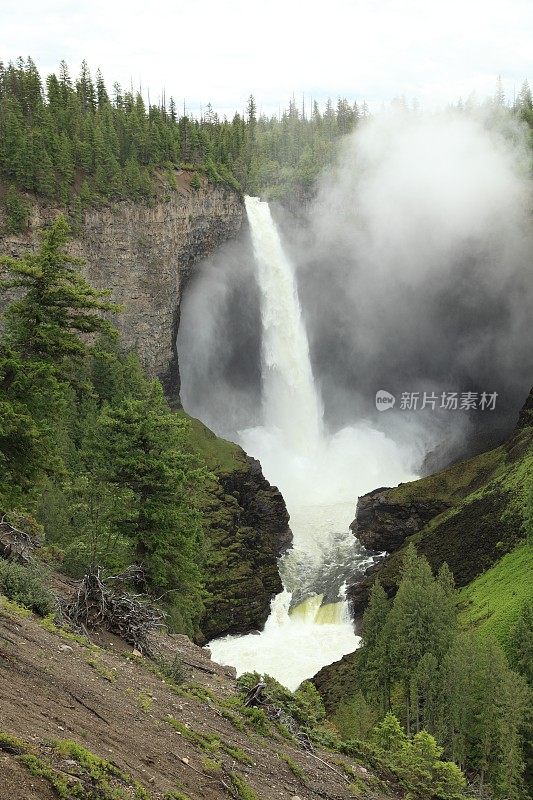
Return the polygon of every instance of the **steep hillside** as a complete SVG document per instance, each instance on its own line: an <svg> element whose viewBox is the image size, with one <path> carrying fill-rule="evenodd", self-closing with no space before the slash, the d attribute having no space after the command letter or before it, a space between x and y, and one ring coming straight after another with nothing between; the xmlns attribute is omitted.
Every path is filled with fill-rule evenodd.
<svg viewBox="0 0 533 800"><path fill-rule="evenodd" d="M386 800L403 796L392 781L354 760L316 745L306 748L285 724L270 718L263 710L245 708L239 696L233 671L210 662L209 654L182 636L160 636L156 642L157 662L137 656L118 639L107 640L107 650L56 628L50 621L41 622L0 596L0 766L2 777L2 796L13 800L92 799L135 798L139 800L215 800L222 797L244 800L342 800L357 796ZM166 675L162 665L175 663L176 656L184 673L176 682Z"/></svg>
<svg viewBox="0 0 533 800"><path fill-rule="evenodd" d="M352 603L355 617L359 617L366 605L372 584L378 576L388 594L395 592L404 546L412 541L421 555L425 555L435 570L446 560L453 573L458 586L465 586L515 548L525 536L524 524L529 488L533 480L533 390L522 410L518 423L510 439L500 447L425 478L390 489L380 489L359 498L356 520L351 524L355 535L365 546L377 550L385 550L390 554L359 583L349 587L348 594Z"/></svg>

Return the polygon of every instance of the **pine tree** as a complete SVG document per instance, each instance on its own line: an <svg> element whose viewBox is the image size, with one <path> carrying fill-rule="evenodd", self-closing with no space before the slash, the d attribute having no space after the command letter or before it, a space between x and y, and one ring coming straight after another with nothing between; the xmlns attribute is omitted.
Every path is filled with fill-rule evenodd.
<svg viewBox="0 0 533 800"><path fill-rule="evenodd" d="M533 688L533 602L529 602L524 605L514 629L512 633L511 644L511 663L515 670L526 679L529 685Z"/></svg>
<svg viewBox="0 0 533 800"><path fill-rule="evenodd" d="M29 208L27 203L14 186L10 186L6 193L4 202L6 214L6 230L10 233L19 233L23 231L27 228L29 221Z"/></svg>
<svg viewBox="0 0 533 800"><path fill-rule="evenodd" d="M185 451L187 423L165 409L160 388L146 401L127 399L117 406L104 408L98 425L97 456L101 478L131 493L132 498L126 515L115 523L117 531L132 542L137 560L144 568L147 580L157 594L165 593L177 619L185 626L188 632L193 632L201 613L201 577L202 531L200 518L191 500L191 494L201 486L204 474L196 458Z"/></svg>
<svg viewBox="0 0 533 800"><path fill-rule="evenodd" d="M59 216L43 236L41 245L37 253L27 253L20 259L2 257L0 262L13 277L3 283L3 287L22 289L24 293L22 298L11 304L6 315L8 323L8 338L12 346L26 356L35 356L59 364L63 356L82 355L87 347L78 334L110 330L111 324L96 313L102 311L119 311L118 307L104 300L110 292L96 290L87 283L75 269L81 263L67 254L66 250L69 234L69 228L63 216Z"/></svg>
<svg viewBox="0 0 533 800"><path fill-rule="evenodd" d="M361 669L364 684L368 693L384 712L390 710L390 689L391 691L389 652L386 624L390 610L390 603L380 583L376 581L372 588L368 608L364 611L362 634L363 643Z"/></svg>
<svg viewBox="0 0 533 800"><path fill-rule="evenodd" d="M411 731L411 677L425 654L432 653L439 662L449 647L455 632L455 613L454 600L433 576L428 561L424 557L418 558L413 544L406 548L402 571L402 578L387 623L387 627L391 650L391 663L394 677L402 682L405 694L406 724L408 736Z"/></svg>

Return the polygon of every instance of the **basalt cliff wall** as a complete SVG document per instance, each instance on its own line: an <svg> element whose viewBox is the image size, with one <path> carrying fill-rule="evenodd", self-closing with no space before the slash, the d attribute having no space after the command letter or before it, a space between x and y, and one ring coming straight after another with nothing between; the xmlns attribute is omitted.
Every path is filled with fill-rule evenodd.
<svg viewBox="0 0 533 800"><path fill-rule="evenodd" d="M244 216L244 205L238 192L226 185L212 186L203 178L200 188L192 188L190 172L176 170L174 187L161 177L157 183L156 197L151 204L124 201L86 210L81 220L75 224L71 250L74 255L85 261L82 271L87 279L98 288L111 290L111 300L123 306L123 311L112 319L120 332L124 344L137 350L148 373L161 379L171 402L177 402L179 387L179 373L176 347L180 302L184 287L196 264L212 252L223 242L235 237L240 230ZM0 235L0 255L18 255L24 250L37 244L40 230L63 210L53 203L32 199L32 210L29 229L22 235ZM0 211L0 231L3 227L2 211Z"/></svg>

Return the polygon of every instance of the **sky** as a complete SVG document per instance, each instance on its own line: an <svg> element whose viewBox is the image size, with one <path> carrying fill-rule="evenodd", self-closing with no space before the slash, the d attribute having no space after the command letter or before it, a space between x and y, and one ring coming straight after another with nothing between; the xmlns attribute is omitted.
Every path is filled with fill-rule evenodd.
<svg viewBox="0 0 533 800"><path fill-rule="evenodd" d="M61 58L66 60L75 76L84 57L93 71L100 66L109 85L117 81L125 87L140 87L156 103L164 90L192 112L198 112L210 102L218 112L229 116L245 107L247 97L253 92L260 110L275 114L294 95L298 102L340 97L364 102L374 111L398 96L417 101L425 108L439 107L474 93L481 99L494 93L497 76L501 75L506 93L511 100L527 77L533 82L533 0L295 0L114 0L92 0L91 4L61 0L0 0L0 57L5 61L30 54L43 74L55 71Z"/></svg>

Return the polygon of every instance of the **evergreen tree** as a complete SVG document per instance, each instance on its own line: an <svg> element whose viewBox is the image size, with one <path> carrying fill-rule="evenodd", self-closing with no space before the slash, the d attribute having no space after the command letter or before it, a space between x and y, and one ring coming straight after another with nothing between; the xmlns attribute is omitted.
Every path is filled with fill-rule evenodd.
<svg viewBox="0 0 533 800"><path fill-rule="evenodd" d="M24 296L10 305L7 313L8 339L12 346L26 357L37 357L59 364L64 356L74 356L84 354L86 346L77 334L111 330L111 324L96 313L102 311L117 311L118 307L104 300L110 292L96 290L87 283L74 268L81 263L65 252L70 230L63 216L59 216L43 236L41 245L37 253L27 253L20 259L2 257L0 262L12 276L2 286L24 290Z"/></svg>
<svg viewBox="0 0 533 800"><path fill-rule="evenodd" d="M364 683L368 693L383 711L390 710L391 671L389 647L386 625L390 609L390 603L380 583L376 581L372 588L368 607L365 611L363 618L362 637L364 646L362 652L361 672L364 677Z"/></svg>
<svg viewBox="0 0 533 800"><path fill-rule="evenodd" d="M529 602L524 605L515 627L512 633L511 644L511 663L518 673L522 675L527 681L529 685L533 688L533 602Z"/></svg>
<svg viewBox="0 0 533 800"><path fill-rule="evenodd" d="M7 192L4 200L6 216L6 222L5 226L8 233L19 233L23 231L27 228L29 221L29 209L27 203L14 186L10 186Z"/></svg>
<svg viewBox="0 0 533 800"><path fill-rule="evenodd" d="M190 495L201 487L204 475L197 459L186 452L185 443L188 430L187 422L166 411L160 390L154 386L152 395L147 401L128 399L114 407L105 407L99 420L95 440L95 456L101 478L131 495L126 514L114 523L118 534L132 542L137 562L144 567L147 579L154 592L164 595L170 607L183 625L192 633L201 615L201 560L203 550L201 520Z"/></svg>

